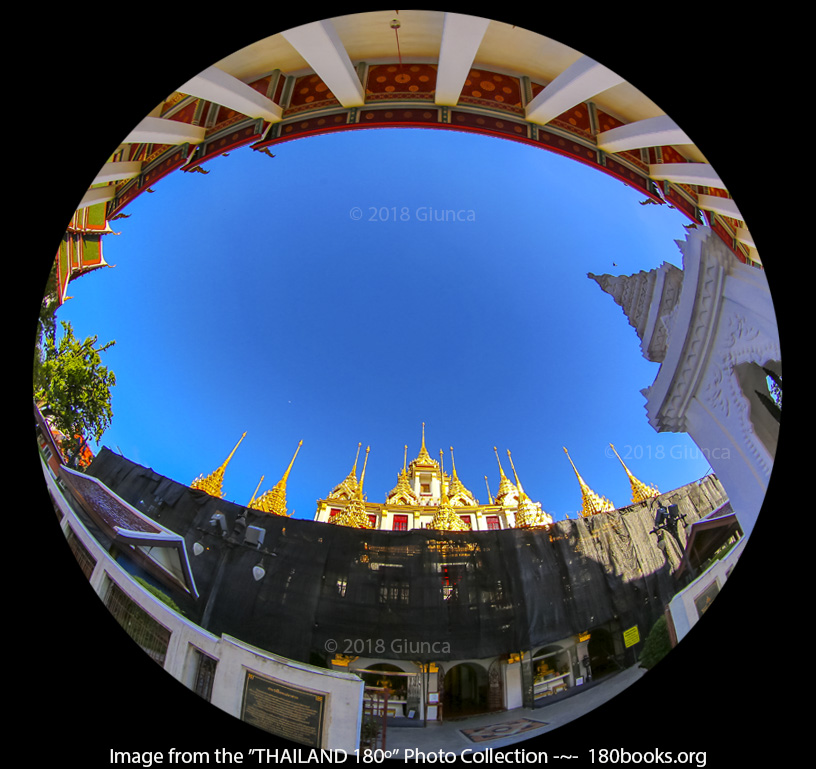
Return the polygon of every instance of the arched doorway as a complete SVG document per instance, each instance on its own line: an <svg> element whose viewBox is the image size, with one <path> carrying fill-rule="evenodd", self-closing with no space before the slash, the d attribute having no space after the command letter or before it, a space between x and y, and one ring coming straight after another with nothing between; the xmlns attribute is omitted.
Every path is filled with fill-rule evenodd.
<svg viewBox="0 0 816 769"><path fill-rule="evenodd" d="M446 719L463 717L488 712L489 708L489 682L487 670L480 665L473 663L460 663L451 668L445 675L442 699Z"/></svg>

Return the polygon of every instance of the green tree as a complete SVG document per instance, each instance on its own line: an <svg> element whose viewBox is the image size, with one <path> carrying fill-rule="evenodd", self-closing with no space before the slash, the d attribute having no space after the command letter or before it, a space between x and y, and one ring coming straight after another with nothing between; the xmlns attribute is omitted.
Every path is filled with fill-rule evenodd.
<svg viewBox="0 0 816 769"><path fill-rule="evenodd" d="M34 394L44 413L51 417L56 428L66 436L63 446L70 466L76 466L84 439L100 440L112 421L111 389L115 384L115 375L101 362L101 354L114 345L115 341L96 347L97 336L88 337L82 342L75 338L70 322L61 321L63 333L58 343L55 336L44 334L39 381L35 381Z"/></svg>
<svg viewBox="0 0 816 769"><path fill-rule="evenodd" d="M44 351L43 347L46 339L54 340L56 333L56 314L59 304L57 297L57 263L55 259L47 282L37 321L34 356L34 380L35 390L43 385L43 379L42 368L44 356Z"/></svg>

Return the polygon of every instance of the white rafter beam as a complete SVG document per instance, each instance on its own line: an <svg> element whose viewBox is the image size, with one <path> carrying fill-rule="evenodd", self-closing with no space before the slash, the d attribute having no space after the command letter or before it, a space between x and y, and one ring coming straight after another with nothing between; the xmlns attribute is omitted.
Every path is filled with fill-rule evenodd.
<svg viewBox="0 0 816 769"><path fill-rule="evenodd" d="M352 107L363 106L366 100L363 87L351 61L330 20L323 20L302 25L281 33L284 38L289 42L308 63L344 107Z"/></svg>
<svg viewBox="0 0 816 769"><path fill-rule="evenodd" d="M636 149L659 146L666 146L680 144L693 144L687 135L667 116L663 115L638 121L599 133L597 137L598 148L605 152L613 153Z"/></svg>
<svg viewBox="0 0 816 769"><path fill-rule="evenodd" d="M457 104L463 86L469 73L481 42L490 23L489 19L453 13L445 13L441 44L439 53L435 99L435 104L453 106Z"/></svg>
<svg viewBox="0 0 816 769"><path fill-rule="evenodd" d="M737 240L751 248L756 248L754 240L748 229L743 227L737 229L735 236Z"/></svg>
<svg viewBox="0 0 816 769"><path fill-rule="evenodd" d="M141 161L131 161L123 162L119 161L106 163L99 172L95 178L93 184L106 183L131 179L137 177L141 172L142 165Z"/></svg>
<svg viewBox="0 0 816 769"><path fill-rule="evenodd" d="M83 209L96 204L106 202L113 199L116 193L116 187L112 185L101 187L89 189L85 194L77 207L77 210Z"/></svg>
<svg viewBox="0 0 816 769"><path fill-rule="evenodd" d="M211 66L181 86L179 92L212 102L253 118L260 118L268 122L279 122L282 117L282 109L271 100L240 80L215 67Z"/></svg>
<svg viewBox="0 0 816 769"><path fill-rule="evenodd" d="M526 120L537 124L544 125L577 104L581 103L610 88L624 82L623 78L588 57L584 56L571 65L546 86L526 107Z"/></svg>
<svg viewBox="0 0 816 769"><path fill-rule="evenodd" d="M147 143L176 145L188 143L197 145L205 140L205 128L164 118L148 117L141 121L137 127L126 137L123 143Z"/></svg>
<svg viewBox="0 0 816 769"><path fill-rule="evenodd" d="M744 220L733 199L709 195L699 195L697 202L699 208L742 221Z"/></svg>
<svg viewBox="0 0 816 769"><path fill-rule="evenodd" d="M659 180L667 180L680 184L699 185L723 189L727 189L712 167L706 163L667 163L663 164L651 164L649 174L652 179Z"/></svg>

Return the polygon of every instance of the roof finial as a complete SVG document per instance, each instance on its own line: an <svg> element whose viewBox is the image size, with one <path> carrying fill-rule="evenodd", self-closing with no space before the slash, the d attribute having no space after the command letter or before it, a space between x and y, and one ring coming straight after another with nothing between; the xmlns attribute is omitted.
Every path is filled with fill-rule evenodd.
<svg viewBox="0 0 816 769"><path fill-rule="evenodd" d="M610 442L610 446L622 465L629 479L632 493L632 503L638 503L659 495L660 493L656 486L646 484L635 477L629 470L615 449L615 447Z"/></svg>
<svg viewBox="0 0 816 769"><path fill-rule="evenodd" d="M578 480L581 488L582 496L582 504L581 515L585 517L603 512L613 512L615 509L614 505L606 498L593 492L578 472L566 448L562 447L568 458Z"/></svg>
<svg viewBox="0 0 816 769"><path fill-rule="evenodd" d="M493 503L493 499L490 490L489 486L488 477L484 476L485 481L488 495L489 503L491 506Z"/></svg>

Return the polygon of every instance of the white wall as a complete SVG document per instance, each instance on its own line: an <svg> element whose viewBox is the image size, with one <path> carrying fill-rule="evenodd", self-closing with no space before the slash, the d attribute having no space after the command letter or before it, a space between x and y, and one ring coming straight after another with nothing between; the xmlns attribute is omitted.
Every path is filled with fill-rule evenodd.
<svg viewBox="0 0 816 769"><path fill-rule="evenodd" d="M61 525L66 537L70 529L96 562L89 581L92 587L103 601L111 583L115 584L156 621L171 632L164 667L166 672L189 687L193 676L191 661L195 647L218 661L210 703L229 714L239 718L241 714L244 684L248 672L326 697L321 748L328 750L343 750L350 754L358 748L364 684L361 678L349 673L332 671L293 661L253 647L229 636L218 637L187 620L150 594L116 563L91 535L72 510L47 467L43 465L45 479L53 498L63 514Z"/></svg>

